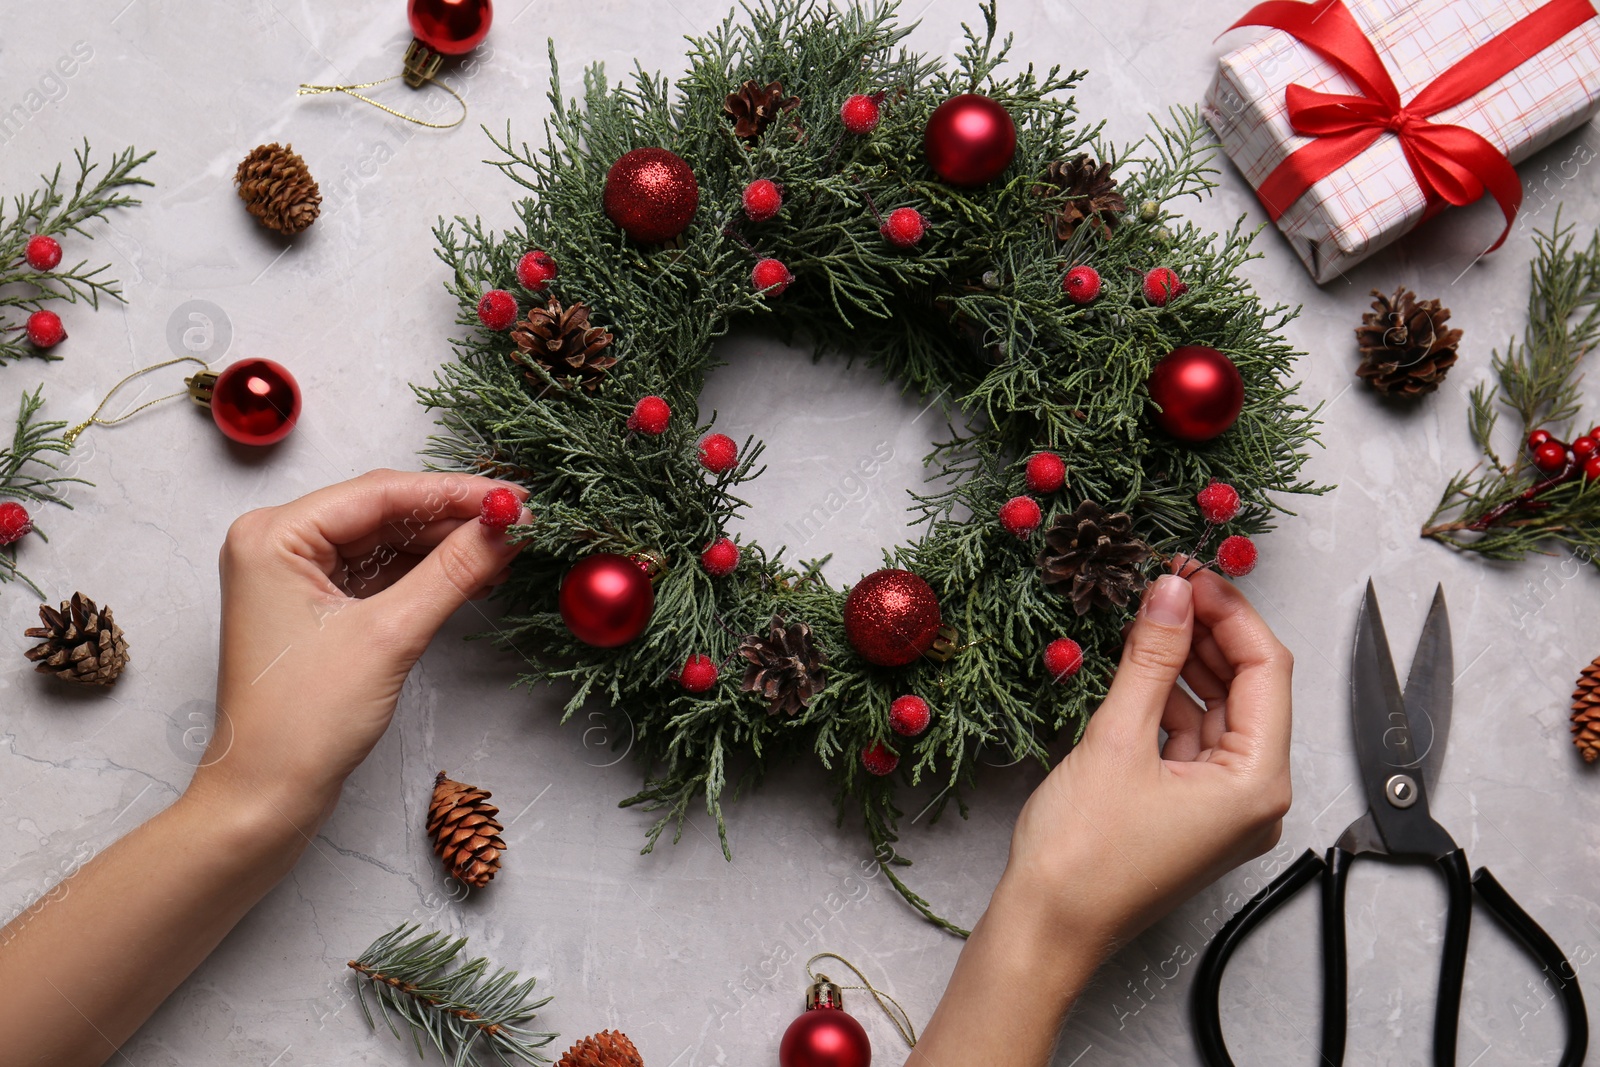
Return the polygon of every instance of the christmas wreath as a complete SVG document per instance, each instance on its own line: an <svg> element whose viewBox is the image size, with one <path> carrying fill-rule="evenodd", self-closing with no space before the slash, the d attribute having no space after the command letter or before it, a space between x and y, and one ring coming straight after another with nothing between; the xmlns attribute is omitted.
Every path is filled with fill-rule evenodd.
<svg viewBox="0 0 1600 1067"><path fill-rule="evenodd" d="M1318 492L1298 474L1316 424L1287 379L1295 354L1278 332L1293 312L1264 305L1238 274L1253 235L1202 233L1169 210L1173 199L1210 190L1209 144L1198 114L1180 109L1145 142L1114 153L1067 96L1083 72L1001 71L1012 39L997 42L993 5L951 65L906 50L892 4L838 8L797 0L771 0L691 41L688 72L675 84L641 71L623 85L590 68L581 102L562 97L552 44L551 108L541 149L494 137L500 169L529 192L516 203L520 226L499 234L463 217L436 229L465 332L421 399L440 416L426 453L432 465L505 477L527 487L534 522L511 530L528 545L500 595L508 610L497 637L541 657L523 679L572 682L567 717L594 700L626 709L648 778L629 804L660 812L644 851L703 799L728 850L722 796L776 762L812 757L833 776L841 816L856 801L885 874L924 916L954 930L898 878L896 785L937 787L934 815L970 785L978 753L1047 760L1046 742L1065 729L1076 735L1105 693L1138 591L1169 554L1228 532L1219 565L1238 574L1254 563L1253 535L1284 510L1272 494ZM829 585L818 566L727 535L763 446L718 434L696 397L722 334L760 327L869 362L967 427L927 459L939 488L914 497L910 511L926 532L848 590ZM511 522L516 502L489 500L485 522Z"/></svg>

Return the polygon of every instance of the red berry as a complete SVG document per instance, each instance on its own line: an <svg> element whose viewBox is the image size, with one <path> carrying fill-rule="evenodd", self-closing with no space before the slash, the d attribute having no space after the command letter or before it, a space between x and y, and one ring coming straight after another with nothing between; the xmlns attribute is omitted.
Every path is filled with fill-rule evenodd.
<svg viewBox="0 0 1600 1067"><path fill-rule="evenodd" d="M1200 512L1208 523L1219 524L1229 522L1237 516L1240 510L1240 496L1235 488L1225 482L1213 481L1204 488L1195 496Z"/></svg>
<svg viewBox="0 0 1600 1067"><path fill-rule="evenodd" d="M58 241L53 237L41 234L30 237L25 246L25 258L30 267L35 271L46 272L53 270L62 260L62 249Z"/></svg>
<svg viewBox="0 0 1600 1067"><path fill-rule="evenodd" d="M1026 483L1031 492L1045 494L1052 493L1064 488L1066 466L1059 456L1051 452L1039 452L1030 457L1026 465Z"/></svg>
<svg viewBox="0 0 1600 1067"><path fill-rule="evenodd" d="M737 445L730 436L719 433L713 433L699 441L699 461L705 469L714 473L722 473L731 469L736 465L738 457Z"/></svg>
<svg viewBox="0 0 1600 1067"><path fill-rule="evenodd" d="M477 314L481 323L490 330L501 331L509 329L518 318L518 307L515 297L505 290L491 289L483 294L477 306Z"/></svg>
<svg viewBox="0 0 1600 1067"><path fill-rule="evenodd" d="M1246 576L1252 572L1256 565L1258 557L1258 550L1250 538L1240 535L1235 535L1224 539L1218 548L1217 565L1228 576L1236 578Z"/></svg>
<svg viewBox="0 0 1600 1067"><path fill-rule="evenodd" d="M1044 650L1043 659L1045 669L1052 679L1058 683L1063 682L1075 675L1081 668L1083 659L1081 646L1074 640L1069 638L1059 638L1049 643Z"/></svg>
<svg viewBox="0 0 1600 1067"><path fill-rule="evenodd" d="M520 500L510 488L496 487L487 492L482 500L479 523L492 528L504 529L514 523L520 514L522 505Z"/></svg>
<svg viewBox="0 0 1600 1067"><path fill-rule="evenodd" d="M847 131L857 135L864 135L871 132L878 124L881 118L879 105L872 95L856 94L847 98L841 107L840 113L841 119Z"/></svg>
<svg viewBox="0 0 1600 1067"><path fill-rule="evenodd" d="M56 313L45 310L39 310L32 313L26 321L26 333L31 343L36 347L42 349L52 348L66 339L67 335L61 319Z"/></svg>
<svg viewBox="0 0 1600 1067"><path fill-rule="evenodd" d="M0 502L0 546L13 544L32 531L31 517L23 505L15 501Z"/></svg>
<svg viewBox="0 0 1600 1067"><path fill-rule="evenodd" d="M1102 278L1096 269L1086 265L1079 265L1070 269L1063 280L1062 287L1067 296L1077 304L1084 305L1091 303L1099 296L1102 288Z"/></svg>
<svg viewBox="0 0 1600 1067"><path fill-rule="evenodd" d="M1595 437L1586 435L1575 439L1570 446L1575 459L1579 462L1583 462L1600 450L1600 442Z"/></svg>
<svg viewBox="0 0 1600 1067"><path fill-rule="evenodd" d="M780 260L773 258L763 258L758 261L752 271L752 283L755 288L770 296L777 296L782 294L793 280L793 276L785 265Z"/></svg>
<svg viewBox="0 0 1600 1067"><path fill-rule="evenodd" d="M1000 507L998 514L1001 523L1007 531L1019 538L1025 539L1037 529L1042 519L1042 514L1039 504L1029 496L1015 496Z"/></svg>
<svg viewBox="0 0 1600 1067"><path fill-rule="evenodd" d="M1587 436L1600 440L1600 426L1596 426L1588 432Z"/></svg>
<svg viewBox="0 0 1600 1067"><path fill-rule="evenodd" d="M1589 457L1584 466L1584 476L1586 480L1592 481L1596 479L1600 479L1600 455Z"/></svg>
<svg viewBox="0 0 1600 1067"><path fill-rule="evenodd" d="M627 428L653 436L657 436L665 432L671 415L671 409L665 400L655 395L648 395L638 401L632 414L627 421Z"/></svg>
<svg viewBox="0 0 1600 1067"><path fill-rule="evenodd" d="M739 567L739 546L723 536L707 545L705 551L700 554L700 565L706 569L706 573L715 578L722 578L733 573Z"/></svg>
<svg viewBox="0 0 1600 1067"><path fill-rule="evenodd" d="M931 711L926 701L919 696L908 694L896 698L891 704L889 718L890 727L897 734L908 737L917 737L926 730L931 720Z"/></svg>
<svg viewBox="0 0 1600 1067"><path fill-rule="evenodd" d="M767 179L758 179L749 183L745 188L742 195L743 210L752 222L762 222L770 219L777 215L782 205L782 192L775 183Z"/></svg>
<svg viewBox="0 0 1600 1067"><path fill-rule="evenodd" d="M876 741L862 750L861 759L864 768L870 773L876 776L886 776L893 773L899 763L899 756L880 742Z"/></svg>
<svg viewBox="0 0 1600 1067"><path fill-rule="evenodd" d="M1535 450L1544 444L1553 440L1553 435L1547 430L1540 428L1533 431L1529 434L1528 441L1528 449Z"/></svg>
<svg viewBox="0 0 1600 1067"><path fill-rule="evenodd" d="M1145 274L1143 280L1143 292L1147 301L1159 307L1164 306L1173 298L1182 295L1188 291L1188 287L1172 269L1165 267L1155 267Z"/></svg>
<svg viewBox="0 0 1600 1067"><path fill-rule="evenodd" d="M679 682L683 689L691 693L704 693L716 684L719 672L716 664L705 654L695 654L689 656L680 672Z"/></svg>
<svg viewBox="0 0 1600 1067"><path fill-rule="evenodd" d="M1567 447L1558 441L1552 440L1539 445L1534 452L1534 465L1541 471L1547 473L1554 473L1561 470L1567 464L1568 452Z"/></svg>
<svg viewBox="0 0 1600 1067"><path fill-rule="evenodd" d="M544 290L548 282L559 276L559 269L557 263L549 254L541 250L531 250L521 257L516 268L516 274L519 282L524 288L534 291Z"/></svg>
<svg viewBox="0 0 1600 1067"><path fill-rule="evenodd" d="M925 232L924 218L914 208L902 207L894 210L885 218L880 227L880 234L894 247L904 249L913 247L919 243Z"/></svg>

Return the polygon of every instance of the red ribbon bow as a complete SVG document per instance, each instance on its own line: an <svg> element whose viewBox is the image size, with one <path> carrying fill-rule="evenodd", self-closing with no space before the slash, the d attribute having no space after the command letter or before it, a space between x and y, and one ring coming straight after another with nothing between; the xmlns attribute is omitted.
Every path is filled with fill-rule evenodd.
<svg viewBox="0 0 1600 1067"><path fill-rule="evenodd" d="M1317 139L1293 152L1259 186L1257 193L1274 222L1317 181L1348 163L1388 131L1396 135L1431 212L1446 203L1461 206L1477 201L1487 189L1500 206L1507 224L1490 251L1503 244L1522 199L1521 181L1505 156L1483 136L1462 126L1431 123L1430 117L1477 94L1597 14L1591 0L1551 0L1450 67L1405 103L1377 52L1341 0L1265 0L1229 28L1256 24L1286 31L1334 65L1362 90L1359 95L1324 93L1295 83L1285 91L1289 118L1295 131Z"/></svg>

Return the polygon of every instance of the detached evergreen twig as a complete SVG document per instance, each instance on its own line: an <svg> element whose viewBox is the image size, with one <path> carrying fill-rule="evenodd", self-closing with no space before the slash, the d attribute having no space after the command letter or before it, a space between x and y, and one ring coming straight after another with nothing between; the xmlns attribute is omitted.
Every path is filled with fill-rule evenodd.
<svg viewBox="0 0 1600 1067"><path fill-rule="evenodd" d="M54 503L70 508L70 504L60 495L60 488L69 483L91 484L82 479L63 474L54 456L65 456L72 448L61 435L67 423L59 421L42 421L36 418L44 403L41 386L31 393L22 393L16 426L9 444L0 449L0 499L14 498L27 504ZM17 568L16 553L19 545L34 537L47 540L36 525L33 533L18 543L0 548L0 584L14 580L21 580L43 599L43 594L37 585Z"/></svg>
<svg viewBox="0 0 1600 1067"><path fill-rule="evenodd" d="M557 1037L552 1033L536 1032L520 1025L552 999L529 1000L537 979L519 982L516 972L491 968L487 958L475 958L446 973L468 942L464 937L452 939L440 932L419 933L418 924L405 924L376 940L360 957L347 965L358 974L357 997L369 1025L374 1025L366 998L370 992L391 1032L400 1037L396 1019L410 1030L420 1057L425 1057L424 1036L436 1048L444 1061L458 1067L480 1067L479 1052L493 1053L500 1063L548 1064L550 1060L538 1051Z"/></svg>

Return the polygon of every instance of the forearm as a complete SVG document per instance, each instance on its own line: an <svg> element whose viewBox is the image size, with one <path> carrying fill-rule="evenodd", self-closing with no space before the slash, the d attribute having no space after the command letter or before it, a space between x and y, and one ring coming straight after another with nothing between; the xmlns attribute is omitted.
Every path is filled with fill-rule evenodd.
<svg viewBox="0 0 1600 1067"><path fill-rule="evenodd" d="M261 897L292 868L306 840L299 829L269 808L215 804L189 794L103 852L0 931L0 1037L9 1063L71 1067L102 1064L192 971Z"/></svg>

